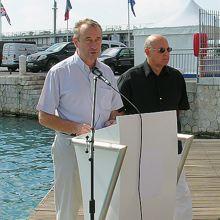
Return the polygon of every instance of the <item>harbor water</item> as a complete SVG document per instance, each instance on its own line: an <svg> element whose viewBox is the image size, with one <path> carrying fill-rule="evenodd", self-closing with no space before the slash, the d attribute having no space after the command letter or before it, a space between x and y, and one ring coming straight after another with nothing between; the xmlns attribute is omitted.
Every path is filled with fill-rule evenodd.
<svg viewBox="0 0 220 220"><path fill-rule="evenodd" d="M0 116L0 220L26 220L32 211L46 194L53 184L53 171L51 153L51 146L54 136L54 132L39 125L36 119L32 119L12 117L6 117Z"/></svg>

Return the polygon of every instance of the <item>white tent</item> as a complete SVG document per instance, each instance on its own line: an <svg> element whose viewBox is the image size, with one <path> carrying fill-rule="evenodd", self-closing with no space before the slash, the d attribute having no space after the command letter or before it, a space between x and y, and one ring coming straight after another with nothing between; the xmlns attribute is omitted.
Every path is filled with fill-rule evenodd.
<svg viewBox="0 0 220 220"><path fill-rule="evenodd" d="M134 38L135 65L142 63L145 59L144 48L144 44L146 37L152 34L161 34L167 37L168 40L171 47L178 52L179 49L183 50L184 49L193 49L193 34L199 32L199 12L200 6L192 0L188 0L185 4L182 9L172 16L166 19L147 28L134 30L133 32Z"/></svg>

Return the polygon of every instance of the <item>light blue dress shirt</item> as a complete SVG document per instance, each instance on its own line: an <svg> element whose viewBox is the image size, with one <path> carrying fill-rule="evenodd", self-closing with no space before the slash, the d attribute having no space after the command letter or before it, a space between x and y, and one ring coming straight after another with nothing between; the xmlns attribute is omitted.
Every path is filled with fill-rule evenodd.
<svg viewBox="0 0 220 220"><path fill-rule="evenodd" d="M87 66L81 59L76 52L74 55L62 61L51 68L46 77L43 89L37 106L37 110L40 110L50 114L57 115L61 118L81 123L91 124L92 117L93 95L93 90L94 84L93 79L94 75ZM109 118L111 111L119 109L123 106L120 95L99 79L97 81L96 103L95 122L95 127L96 129L104 127L104 124ZM109 67L103 63L97 60L96 65L102 72L104 77L110 82L113 87L117 89L117 84L113 73Z"/></svg>

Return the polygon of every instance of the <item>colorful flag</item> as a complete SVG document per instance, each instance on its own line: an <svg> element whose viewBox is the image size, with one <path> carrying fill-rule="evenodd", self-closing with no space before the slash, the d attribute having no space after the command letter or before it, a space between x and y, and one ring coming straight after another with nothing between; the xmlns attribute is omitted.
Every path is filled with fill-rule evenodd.
<svg viewBox="0 0 220 220"><path fill-rule="evenodd" d="M134 10L135 0L128 0L128 3L130 3L131 9L134 16L136 17L135 11Z"/></svg>
<svg viewBox="0 0 220 220"><path fill-rule="evenodd" d="M65 21L68 20L69 20L69 12L72 8L70 1L71 0L66 0L66 4L65 17Z"/></svg>
<svg viewBox="0 0 220 220"><path fill-rule="evenodd" d="M2 3L1 4L0 12L2 16L5 16L9 24L11 25L10 19Z"/></svg>

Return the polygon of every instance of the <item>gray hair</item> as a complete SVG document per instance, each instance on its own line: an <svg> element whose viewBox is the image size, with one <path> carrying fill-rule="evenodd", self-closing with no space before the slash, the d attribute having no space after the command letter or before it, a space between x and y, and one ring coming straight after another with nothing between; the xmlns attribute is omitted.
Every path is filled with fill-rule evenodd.
<svg viewBox="0 0 220 220"><path fill-rule="evenodd" d="M86 19L80 20L75 24L74 31L74 36L75 38L79 38L80 34L80 29L83 24L87 24L89 26L101 28L100 29L102 33L102 28L100 24L97 22L91 19L87 18Z"/></svg>

